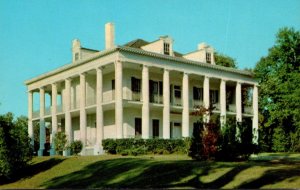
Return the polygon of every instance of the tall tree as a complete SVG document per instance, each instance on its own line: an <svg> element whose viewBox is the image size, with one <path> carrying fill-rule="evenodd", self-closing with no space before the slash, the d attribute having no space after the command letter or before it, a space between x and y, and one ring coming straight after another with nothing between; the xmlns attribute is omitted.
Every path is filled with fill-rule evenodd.
<svg viewBox="0 0 300 190"><path fill-rule="evenodd" d="M235 59L232 58L226 55L218 53L219 52L215 52L214 57L215 55L215 59L216 65L219 65L227 67L237 68L237 64L235 60Z"/></svg>
<svg viewBox="0 0 300 190"><path fill-rule="evenodd" d="M299 139L299 135L294 135L300 133L300 54L300 32L292 28L281 28L276 37L276 41L274 46L270 48L267 56L262 58L256 65L255 70L256 77L258 78L260 86L259 102L260 112L262 115L260 121L262 135L261 135L263 142L275 151L295 151L295 145L297 145L296 140L300 144ZM294 139L290 138L291 136L295 137Z"/></svg>

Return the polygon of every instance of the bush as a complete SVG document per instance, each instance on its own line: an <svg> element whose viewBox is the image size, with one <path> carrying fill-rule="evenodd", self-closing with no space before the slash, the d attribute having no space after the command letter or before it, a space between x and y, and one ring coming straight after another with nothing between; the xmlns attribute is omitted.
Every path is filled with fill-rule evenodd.
<svg viewBox="0 0 300 190"><path fill-rule="evenodd" d="M55 147L55 151L59 153L59 155L62 155L62 153L65 149L66 151L68 147L65 145L67 145L67 141L66 134L63 132L57 132L55 135L54 139Z"/></svg>
<svg viewBox="0 0 300 190"><path fill-rule="evenodd" d="M77 141L73 141L70 146L70 147L72 154L78 155L81 151L83 147L83 146L82 142L79 140L75 140Z"/></svg>
<svg viewBox="0 0 300 190"><path fill-rule="evenodd" d="M30 144L30 140L28 136L27 129L27 118L23 117L19 117L15 122L13 119L13 113L8 113L4 115L0 115L0 178L9 178L16 173L27 166L28 161L32 159L33 152L33 148Z"/></svg>
<svg viewBox="0 0 300 190"><path fill-rule="evenodd" d="M130 155L153 154L160 154L183 153L187 153L188 147L190 144L190 138L180 139L140 139L131 138L127 139L105 139L102 141L103 149L108 153L113 154Z"/></svg>

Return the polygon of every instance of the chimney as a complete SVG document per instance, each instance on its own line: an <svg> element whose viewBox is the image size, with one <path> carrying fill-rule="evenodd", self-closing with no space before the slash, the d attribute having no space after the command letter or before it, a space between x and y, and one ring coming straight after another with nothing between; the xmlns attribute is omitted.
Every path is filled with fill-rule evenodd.
<svg viewBox="0 0 300 190"><path fill-rule="evenodd" d="M74 39L72 42L72 61L73 63L80 59L81 59L81 51L80 53L81 48L81 44L79 40L78 39Z"/></svg>
<svg viewBox="0 0 300 190"><path fill-rule="evenodd" d="M110 49L114 47L114 24L110 22L111 23L106 23L105 26L105 49Z"/></svg>

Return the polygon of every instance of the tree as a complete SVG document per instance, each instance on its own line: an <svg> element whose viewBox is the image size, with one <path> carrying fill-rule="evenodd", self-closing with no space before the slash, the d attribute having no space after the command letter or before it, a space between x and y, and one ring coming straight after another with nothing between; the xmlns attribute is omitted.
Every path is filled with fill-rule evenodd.
<svg viewBox="0 0 300 190"><path fill-rule="evenodd" d="M22 116L14 120L12 113L8 113L4 115L0 115L0 177L9 178L18 171L24 168L31 159L32 157L32 148L30 144L30 140L28 136L27 129L27 118Z"/></svg>
<svg viewBox="0 0 300 190"><path fill-rule="evenodd" d="M215 52L214 57L215 55L215 59L216 65L226 66L225 67L237 68L237 64L235 60L235 59L232 58L226 55L218 53L219 52Z"/></svg>
<svg viewBox="0 0 300 190"><path fill-rule="evenodd" d="M294 146L298 146L294 142L299 142L299 139L290 139L290 142L280 145L281 142L277 142L275 140L281 141L282 137L291 135L295 138L299 138L299 136L294 134L299 133L300 127L300 32L292 28L281 28L277 34L275 45L269 49L269 53L266 57L262 57L254 69L256 77L258 78L260 87L259 98L259 107L262 119L260 121L261 130L259 131L262 133L260 141L264 146L272 146L267 149L279 150L278 147L281 151L283 146L286 151L292 150ZM271 148L275 144L277 148Z"/></svg>

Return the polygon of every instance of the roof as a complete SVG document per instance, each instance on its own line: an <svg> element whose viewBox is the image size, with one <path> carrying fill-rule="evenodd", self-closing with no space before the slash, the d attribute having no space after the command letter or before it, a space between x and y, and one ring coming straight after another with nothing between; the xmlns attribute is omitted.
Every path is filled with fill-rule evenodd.
<svg viewBox="0 0 300 190"><path fill-rule="evenodd" d="M219 70L238 74L245 75L249 77L253 77L254 76L252 72L248 71L235 69L233 68L216 65L209 64L196 61L189 60L182 57L175 57L147 51L143 50L144 49L130 47L129 45L135 46L134 44L138 45L141 41L137 42L132 41L132 42L127 43L127 46L118 46L114 48L95 53L95 54L85 59L79 60L79 62L75 64L68 64L51 71L38 76L38 77L33 78L25 81L25 84L28 85L34 82L56 74L59 73L63 72L71 68L79 66L86 63L107 55L118 51L122 51L142 55L148 56L160 59L173 61L183 63L197 65L203 67Z"/></svg>
<svg viewBox="0 0 300 190"><path fill-rule="evenodd" d="M81 47L81 49L89 51L98 52L99 52L99 50L89 49L90 48Z"/></svg>
<svg viewBox="0 0 300 190"><path fill-rule="evenodd" d="M137 39L132 41L131 41L123 45L123 46L135 48L142 49L141 47L149 44L151 43L144 40L142 39ZM183 54L179 53L180 52L173 51L175 57L182 57ZM153 43L152 41L151 44L152 43Z"/></svg>

